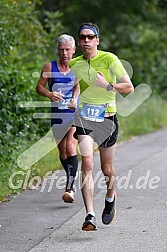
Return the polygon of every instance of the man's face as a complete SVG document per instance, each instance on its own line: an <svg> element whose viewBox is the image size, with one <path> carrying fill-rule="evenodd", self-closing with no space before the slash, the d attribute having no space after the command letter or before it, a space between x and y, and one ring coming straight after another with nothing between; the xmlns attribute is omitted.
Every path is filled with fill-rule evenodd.
<svg viewBox="0 0 167 252"><path fill-rule="evenodd" d="M60 43L59 43L58 47L58 51L59 57L61 62L67 63L72 59L73 55L75 52L75 47L73 48L71 44L72 43L66 42L62 42Z"/></svg>
<svg viewBox="0 0 167 252"><path fill-rule="evenodd" d="M99 43L99 38L97 38L93 31L89 29L85 29L81 31L79 36L78 39L78 44L81 48L82 51L86 53L86 52L90 52L94 50L97 46Z"/></svg>

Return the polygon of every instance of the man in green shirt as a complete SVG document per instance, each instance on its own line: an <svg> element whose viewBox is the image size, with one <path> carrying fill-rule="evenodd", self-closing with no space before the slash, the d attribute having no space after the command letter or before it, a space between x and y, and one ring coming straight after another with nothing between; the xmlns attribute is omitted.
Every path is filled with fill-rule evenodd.
<svg viewBox="0 0 167 252"><path fill-rule="evenodd" d="M101 168L106 180L107 189L104 209L102 215L102 222L107 225L113 221L116 211L116 205L115 176L115 171L113 165L113 160L118 134L118 121L116 115L116 107L115 98L116 92L127 94L133 92L134 88L126 71L117 56L111 53L97 50L97 46L99 45L99 29L97 25L92 23L84 23L79 27L78 34L78 44L84 54L70 61L70 66L76 78L76 84L74 88L72 98L68 107L75 108L75 102L80 89L80 98L79 111L75 119L76 131L74 136L78 139L80 149L82 158L82 193L86 211L86 217L81 230L90 231L97 229L95 215L93 206L94 188L94 184L92 175L93 169L93 146L95 141L98 145L98 147L100 154Z"/></svg>

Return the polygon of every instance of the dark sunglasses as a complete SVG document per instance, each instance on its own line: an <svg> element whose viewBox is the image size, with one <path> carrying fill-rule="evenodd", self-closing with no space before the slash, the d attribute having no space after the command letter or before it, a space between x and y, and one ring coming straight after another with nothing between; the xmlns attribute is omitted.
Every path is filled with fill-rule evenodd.
<svg viewBox="0 0 167 252"><path fill-rule="evenodd" d="M82 34L80 35L79 36L80 41L81 40L85 40L87 37L89 40L93 40L96 36L97 37L96 35L92 34L86 35Z"/></svg>

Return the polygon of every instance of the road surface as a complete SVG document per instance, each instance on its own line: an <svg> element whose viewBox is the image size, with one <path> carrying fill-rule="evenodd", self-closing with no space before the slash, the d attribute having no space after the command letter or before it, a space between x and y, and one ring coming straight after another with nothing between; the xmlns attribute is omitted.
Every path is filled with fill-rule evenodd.
<svg viewBox="0 0 167 252"><path fill-rule="evenodd" d="M48 178L46 185L42 184L37 190L28 190L17 196L9 202L0 204L0 252L62 252L67 251L80 252L78 251L103 252L109 251L116 252L120 251L127 252L163 252L167 251L167 189L167 126L158 131L134 138L117 146L114 163L117 174L117 216L111 225L106 226L101 223L101 215L104 205L105 188L102 174L100 173L99 156L97 152L95 155L95 167L94 172L95 188L95 208L98 230L94 232L88 232L80 230L85 217L85 212L80 190L79 174L76 183L78 189L74 204L66 204L60 199L64 191L62 187L64 174L63 170L57 172L53 183Z"/></svg>

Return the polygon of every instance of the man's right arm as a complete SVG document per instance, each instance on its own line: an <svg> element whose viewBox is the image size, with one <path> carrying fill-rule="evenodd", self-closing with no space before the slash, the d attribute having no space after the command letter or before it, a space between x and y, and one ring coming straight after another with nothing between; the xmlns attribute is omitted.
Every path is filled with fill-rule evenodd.
<svg viewBox="0 0 167 252"><path fill-rule="evenodd" d="M38 81L36 88L36 92L40 95L47 97L51 100L56 102L57 101L63 100L63 94L62 94L58 92L50 92L46 87L46 85L51 77L51 63L46 63L48 64L45 64L42 70L41 75Z"/></svg>

